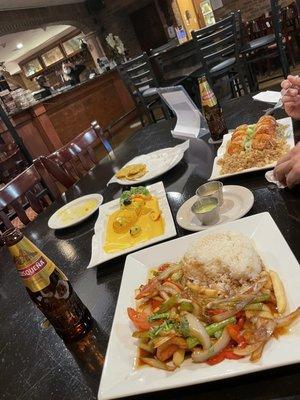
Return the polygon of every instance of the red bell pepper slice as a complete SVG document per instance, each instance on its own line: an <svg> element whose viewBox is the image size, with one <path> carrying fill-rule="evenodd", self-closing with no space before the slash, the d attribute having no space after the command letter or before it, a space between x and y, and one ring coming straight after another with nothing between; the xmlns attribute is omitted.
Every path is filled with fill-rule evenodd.
<svg viewBox="0 0 300 400"><path fill-rule="evenodd" d="M146 331L150 329L151 327L150 323L148 321L146 313L138 312L132 308L127 308L127 312L129 317L137 329L142 331Z"/></svg>

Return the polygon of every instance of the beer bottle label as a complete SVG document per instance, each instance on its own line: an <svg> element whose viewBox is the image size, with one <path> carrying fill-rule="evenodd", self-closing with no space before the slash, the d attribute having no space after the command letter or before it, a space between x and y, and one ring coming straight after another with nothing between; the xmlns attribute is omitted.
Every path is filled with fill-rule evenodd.
<svg viewBox="0 0 300 400"><path fill-rule="evenodd" d="M13 258L20 276L25 286L33 292L35 292L45 289L50 283L50 276L55 269L57 268L53 262L49 259L32 243L28 239L24 237L21 241L16 244L9 247L9 250Z"/></svg>
<svg viewBox="0 0 300 400"><path fill-rule="evenodd" d="M202 106L207 106L212 107L216 105L217 105L217 100L214 94L208 85L209 84L204 83L200 83L200 91Z"/></svg>

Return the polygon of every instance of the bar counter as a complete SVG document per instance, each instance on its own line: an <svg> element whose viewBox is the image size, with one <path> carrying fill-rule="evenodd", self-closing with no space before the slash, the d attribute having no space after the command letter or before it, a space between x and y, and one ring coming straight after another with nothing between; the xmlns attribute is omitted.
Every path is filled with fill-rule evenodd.
<svg viewBox="0 0 300 400"><path fill-rule="evenodd" d="M116 70L112 70L91 80L82 83L43 99L32 106L14 113L10 114L11 121L16 128L33 158L43 155L49 154L66 144L83 131L89 128L90 124L93 120L97 120L102 127L106 127L129 112L135 109L134 103L119 74ZM4 125L0 123L0 135L6 143L12 140ZM127 122L134 117L135 113L133 112L121 122L123 123Z"/></svg>

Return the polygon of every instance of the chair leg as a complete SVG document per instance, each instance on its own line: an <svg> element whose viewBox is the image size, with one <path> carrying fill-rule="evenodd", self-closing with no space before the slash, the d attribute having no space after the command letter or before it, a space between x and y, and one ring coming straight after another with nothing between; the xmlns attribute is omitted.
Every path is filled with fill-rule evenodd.
<svg viewBox="0 0 300 400"><path fill-rule="evenodd" d="M232 79L229 74L229 82L232 95L233 99L234 98L238 97L236 95L236 93L233 80Z"/></svg>
<svg viewBox="0 0 300 400"><path fill-rule="evenodd" d="M287 58L286 53L282 45L282 43L281 42L278 46L279 54L280 58L281 66L283 73L283 74L285 78L290 74L290 70L289 65Z"/></svg>

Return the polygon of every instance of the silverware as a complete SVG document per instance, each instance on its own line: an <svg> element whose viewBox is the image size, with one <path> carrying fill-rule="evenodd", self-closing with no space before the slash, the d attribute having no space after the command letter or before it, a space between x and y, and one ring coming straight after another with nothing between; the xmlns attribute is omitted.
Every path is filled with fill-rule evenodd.
<svg viewBox="0 0 300 400"><path fill-rule="evenodd" d="M278 102L272 107L267 109L268 110L264 110L264 115L272 115L276 109L282 108L283 104L281 97Z"/></svg>

